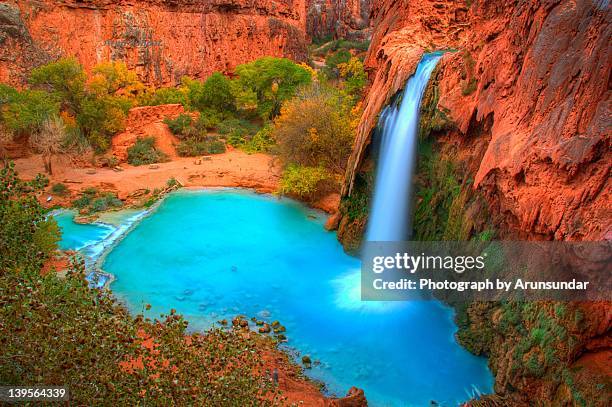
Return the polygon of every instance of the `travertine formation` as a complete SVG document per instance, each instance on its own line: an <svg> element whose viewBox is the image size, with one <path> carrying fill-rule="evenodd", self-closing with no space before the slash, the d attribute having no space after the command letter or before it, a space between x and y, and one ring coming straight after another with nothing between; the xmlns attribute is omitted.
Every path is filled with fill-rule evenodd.
<svg viewBox="0 0 612 407"><path fill-rule="evenodd" d="M184 75L203 79L215 71L230 73L236 65L267 55L290 58L301 61L306 59L306 0L147 0L139 1L121 0L117 1L105 0L26 0L22 1L3 1L0 5L0 82L21 83L32 66L63 56L74 56L88 69L99 62L109 60L123 60L149 84L176 85Z"/></svg>

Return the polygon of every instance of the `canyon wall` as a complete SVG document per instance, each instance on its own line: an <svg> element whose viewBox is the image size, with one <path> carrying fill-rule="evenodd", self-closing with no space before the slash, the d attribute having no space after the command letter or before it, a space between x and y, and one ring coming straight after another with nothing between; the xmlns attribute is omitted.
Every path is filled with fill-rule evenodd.
<svg viewBox="0 0 612 407"><path fill-rule="evenodd" d="M437 1L384 0L377 3L372 13L375 30L365 65L371 80L344 191L345 197L352 192L354 177L361 164L380 110L401 87L412 73L423 51L452 48L443 58L436 72L439 96L437 106L453 123L452 131L458 138L474 132L489 117L491 121L490 141L474 177L475 187L483 191L492 206L504 215L502 229L514 231L521 236L543 239L599 239L612 237L610 174L612 157L609 153L611 128L610 83L611 57L609 41L612 33L612 13L608 2L586 0L570 1L473 1L469 2Z"/></svg>
<svg viewBox="0 0 612 407"><path fill-rule="evenodd" d="M299 61L306 60L306 0L145 0L141 1L121 0L25 0L0 2L0 81L18 84L23 82L32 67L63 56L74 56L88 69L101 61L122 60L132 69L137 71L142 80L155 85L174 85L185 75L203 79L215 71L230 73L236 65L267 55L290 58Z"/></svg>
<svg viewBox="0 0 612 407"><path fill-rule="evenodd" d="M321 38L344 38L354 40L366 40L370 35L371 31L369 27L369 18L372 0L309 0L307 15L307 30L310 37L314 39Z"/></svg>
<svg viewBox="0 0 612 407"><path fill-rule="evenodd" d="M447 50L434 72L424 100L421 134L434 142L435 158L450 163L460 174L457 181L462 188L447 222L457 221L455 215L464 218L475 233L482 229L482 222L492 222L498 238L523 240L608 240L612 238L611 158L611 61L612 11L608 0L475 0L471 1L417 0L382 0L374 4L371 16L374 32L365 65L370 81L354 149L349 163L342 198L339 236L348 249L357 248L367 220L368 195L373 187L373 135L380 110L402 88L424 52ZM532 400L549 400L550 405L578 405L586 399L593 405L604 405L611 388L603 384L610 375L612 308L608 302L571 304L539 303L512 306L474 303L458 310L459 341L475 353L487 355L496 378L494 405L529 405ZM544 331L543 343L530 340Z"/></svg>

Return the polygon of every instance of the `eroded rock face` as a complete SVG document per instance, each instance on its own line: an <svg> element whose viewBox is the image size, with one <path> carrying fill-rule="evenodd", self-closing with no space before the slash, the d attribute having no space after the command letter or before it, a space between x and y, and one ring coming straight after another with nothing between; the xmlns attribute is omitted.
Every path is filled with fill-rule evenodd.
<svg viewBox="0 0 612 407"><path fill-rule="evenodd" d="M122 59L148 83L170 85L177 83L185 75L203 79L215 71L229 73L237 65L265 55L291 58L298 61L306 59L306 0L179 0L167 1L157 0L131 1L91 0L87 1L67 0L25 0L0 4L0 40L2 40L0 81L18 83L22 81L27 71L44 60L49 60L64 56L74 56L88 69L101 61ZM40 55L36 60L23 53Z"/></svg>
<svg viewBox="0 0 612 407"><path fill-rule="evenodd" d="M369 15L373 0L309 0L307 14L307 32L311 38L322 38L326 37L337 38L343 38L357 40L365 40L370 36L371 32L369 25Z"/></svg>

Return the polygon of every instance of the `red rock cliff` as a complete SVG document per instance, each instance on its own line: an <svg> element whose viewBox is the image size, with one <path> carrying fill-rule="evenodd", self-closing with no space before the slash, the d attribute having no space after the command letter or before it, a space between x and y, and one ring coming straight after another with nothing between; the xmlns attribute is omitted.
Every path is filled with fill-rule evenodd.
<svg viewBox="0 0 612 407"><path fill-rule="evenodd" d="M112 59L124 60L130 68L137 70L143 80L153 84L175 84L185 75L203 78L215 71L230 72L236 65L267 55L288 57L297 60L306 60L306 0L145 0L141 1L121 0L117 1L105 0L22 0L0 2L0 81L16 83L22 82L28 70L42 62L62 56L75 56L88 69L101 61Z"/></svg>
<svg viewBox="0 0 612 407"><path fill-rule="evenodd" d="M371 31L369 28L369 17L372 0L309 0L307 15L307 30L309 35L313 38L321 38L325 37L355 39L356 40L363 40L368 38Z"/></svg>
<svg viewBox="0 0 612 407"><path fill-rule="evenodd" d="M457 137L465 136L482 124L487 117L491 119L490 141L475 175L475 184L504 217L502 226L531 237L563 239L598 239L612 237L610 173L612 158L610 154L610 85L611 57L609 42L612 32L612 12L607 2L585 0L573 1L472 1L469 8L465 2L441 1L382 0L376 4L372 13L374 32L366 64L371 80L344 194L351 190L354 174L360 165L379 111L412 73L424 50L453 48L460 51L446 54L441 62L436 75L439 88L438 108L446 112L455 124Z"/></svg>

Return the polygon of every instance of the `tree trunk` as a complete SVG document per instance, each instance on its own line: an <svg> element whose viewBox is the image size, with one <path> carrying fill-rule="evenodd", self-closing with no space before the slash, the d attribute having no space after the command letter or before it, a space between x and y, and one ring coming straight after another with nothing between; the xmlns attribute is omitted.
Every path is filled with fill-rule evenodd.
<svg viewBox="0 0 612 407"><path fill-rule="evenodd" d="M50 175L52 175L52 169L51 160L51 156L47 156L43 158L45 169L46 172Z"/></svg>

